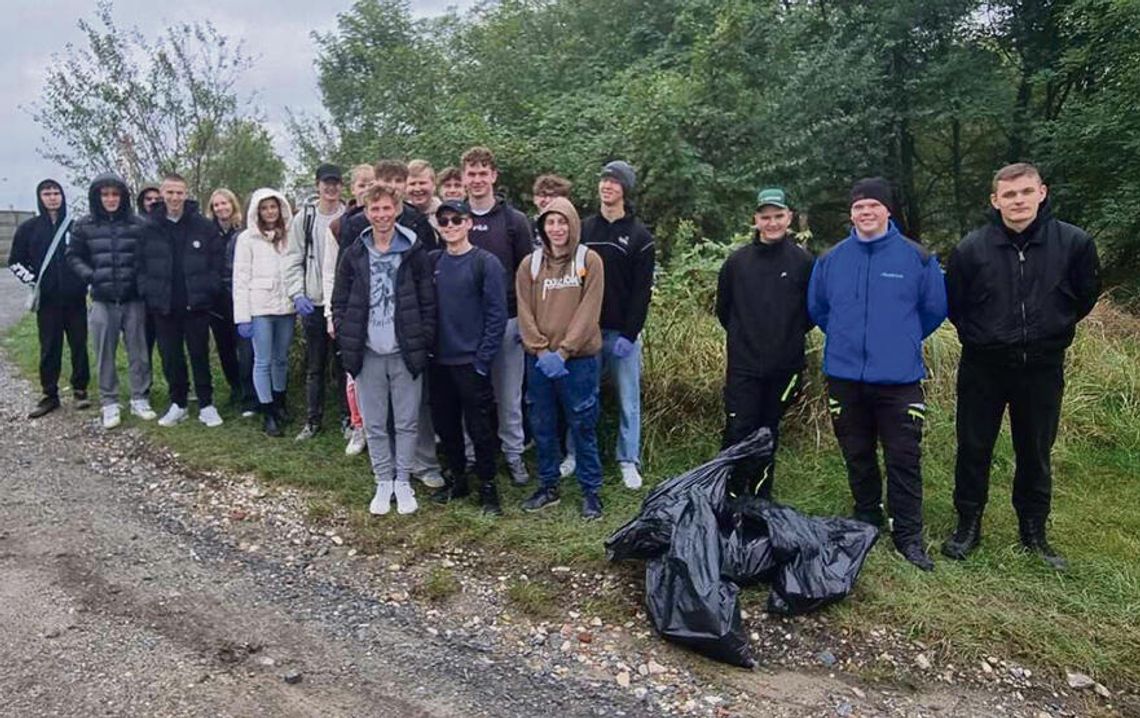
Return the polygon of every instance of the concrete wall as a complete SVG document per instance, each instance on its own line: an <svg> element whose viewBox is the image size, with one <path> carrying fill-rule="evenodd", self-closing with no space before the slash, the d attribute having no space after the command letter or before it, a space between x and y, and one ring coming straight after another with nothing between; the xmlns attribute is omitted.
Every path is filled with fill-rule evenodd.
<svg viewBox="0 0 1140 718"><path fill-rule="evenodd" d="M24 221L34 216L34 212L13 210L0 210L0 262L6 264L10 249L12 238L18 225Z"/></svg>

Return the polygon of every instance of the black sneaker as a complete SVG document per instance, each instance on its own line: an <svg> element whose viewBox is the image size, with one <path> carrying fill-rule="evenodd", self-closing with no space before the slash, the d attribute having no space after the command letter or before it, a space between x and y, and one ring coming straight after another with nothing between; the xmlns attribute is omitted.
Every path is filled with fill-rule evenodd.
<svg viewBox="0 0 1140 718"><path fill-rule="evenodd" d="M587 494L583 497L581 509L581 517L585 520L590 521L600 519L603 514L603 506L599 497L595 494Z"/></svg>
<svg viewBox="0 0 1140 718"><path fill-rule="evenodd" d="M522 504L523 510L529 512L536 512L556 505L560 503L560 494L557 487L540 487L536 492Z"/></svg>
<svg viewBox="0 0 1140 718"><path fill-rule="evenodd" d="M454 474L448 471L444 471L443 474L445 481L445 485L437 490L432 494L431 499L434 503L444 505L455 499L459 499L470 495L470 489L467 476Z"/></svg>
<svg viewBox="0 0 1140 718"><path fill-rule="evenodd" d="M916 539L900 543L896 543L896 550L909 562L921 570L929 572L934 570L934 564L927 554L922 544L921 540Z"/></svg>
<svg viewBox="0 0 1140 718"><path fill-rule="evenodd" d="M28 414L28 418L33 419L42 417L60 407L60 402L58 396L48 396L44 395L39 401L33 410Z"/></svg>
<svg viewBox="0 0 1140 718"><path fill-rule="evenodd" d="M75 390L73 393L73 397L75 404L75 408L81 410L87 409L91 407L91 403L87 391L83 390Z"/></svg>
<svg viewBox="0 0 1140 718"><path fill-rule="evenodd" d="M1068 569L1068 563L1049 543L1046 536L1045 518L1041 517L1019 519L1019 524L1021 543L1024 550L1039 557L1045 564L1056 571L1063 572Z"/></svg>
<svg viewBox="0 0 1140 718"><path fill-rule="evenodd" d="M482 508L482 514L497 517L503 514L496 486L493 482L484 482L480 488L480 497Z"/></svg>

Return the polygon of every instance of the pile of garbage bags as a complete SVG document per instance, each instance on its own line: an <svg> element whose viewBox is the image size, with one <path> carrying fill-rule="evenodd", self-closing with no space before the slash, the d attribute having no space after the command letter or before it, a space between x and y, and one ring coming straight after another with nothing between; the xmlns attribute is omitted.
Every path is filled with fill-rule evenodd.
<svg viewBox="0 0 1140 718"><path fill-rule="evenodd" d="M853 519L808 517L786 507L753 496L727 497L726 488L735 463L746 458L764 458L772 453L772 435L764 427L706 463L657 486L644 501L640 513L605 541L609 560L647 560L645 589L648 613L657 631L666 639L688 647L718 661L751 668L756 662L740 621L739 589L764 583L770 586L767 611L787 615L811 612L847 596L879 534L875 527Z"/></svg>

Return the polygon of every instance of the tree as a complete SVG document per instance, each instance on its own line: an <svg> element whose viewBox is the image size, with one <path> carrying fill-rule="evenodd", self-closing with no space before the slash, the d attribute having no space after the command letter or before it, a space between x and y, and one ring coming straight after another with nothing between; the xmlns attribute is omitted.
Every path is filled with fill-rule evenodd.
<svg viewBox="0 0 1140 718"><path fill-rule="evenodd" d="M94 20L81 19L77 24L86 36L86 47L66 46L62 56L53 56L39 100L32 108L32 116L45 132L42 155L69 170L74 180L82 185L96 174L110 170L118 172L133 186L172 170L186 176L192 194L203 196L215 183L240 184L243 177L217 173L221 166L255 176L280 177L280 158L274 153L258 117L243 114L250 103L241 100L235 88L239 76L253 65L241 47L216 30L210 22L172 25L152 41L136 29L123 29L115 23L110 1L102 0L97 7ZM242 163L250 161L264 164L253 168Z"/></svg>

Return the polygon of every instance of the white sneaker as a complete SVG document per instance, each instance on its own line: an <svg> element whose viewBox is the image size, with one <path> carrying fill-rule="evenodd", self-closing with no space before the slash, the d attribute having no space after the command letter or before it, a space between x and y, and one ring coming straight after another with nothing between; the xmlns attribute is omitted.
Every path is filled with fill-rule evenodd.
<svg viewBox="0 0 1140 718"><path fill-rule="evenodd" d="M376 491L368 509L372 515L383 515L389 512L394 489L394 481L381 481L376 483Z"/></svg>
<svg viewBox="0 0 1140 718"><path fill-rule="evenodd" d="M257 412L251 409L245 409L241 411L241 418L251 418L255 416Z"/></svg>
<svg viewBox="0 0 1140 718"><path fill-rule="evenodd" d="M113 429L121 424L121 416L120 407L116 404L102 406L102 427L105 429Z"/></svg>
<svg viewBox="0 0 1140 718"><path fill-rule="evenodd" d="M158 425L164 427L172 427L184 421L188 418L188 410L184 408L172 403L165 415L158 420Z"/></svg>
<svg viewBox="0 0 1140 718"><path fill-rule="evenodd" d="M573 475L576 469L576 457L574 453L568 453L561 463L559 469L560 477L564 479Z"/></svg>
<svg viewBox="0 0 1140 718"><path fill-rule="evenodd" d="M358 455L364 451L367 445L367 441L363 429L352 429L349 441L345 449L345 455L352 456Z"/></svg>
<svg viewBox="0 0 1140 718"><path fill-rule="evenodd" d="M434 468L417 472L413 471L413 476L419 480L426 488L441 488L445 485L445 481L439 469Z"/></svg>
<svg viewBox="0 0 1140 718"><path fill-rule="evenodd" d="M397 503L397 513L404 515L413 513L417 510L418 506L413 489L409 481L408 480L394 482L394 491Z"/></svg>
<svg viewBox="0 0 1140 718"><path fill-rule="evenodd" d="M632 490L639 490L642 486L642 478L636 464L632 462L621 462L620 466L623 482L626 487Z"/></svg>
<svg viewBox="0 0 1140 718"><path fill-rule="evenodd" d="M157 418L157 414L152 408L147 399L132 399L130 402L130 413L134 416L145 421L150 421Z"/></svg>
<svg viewBox="0 0 1140 718"><path fill-rule="evenodd" d="M214 405L209 405L200 408L199 415L199 421L208 427L213 428L223 425L223 420L219 413Z"/></svg>

